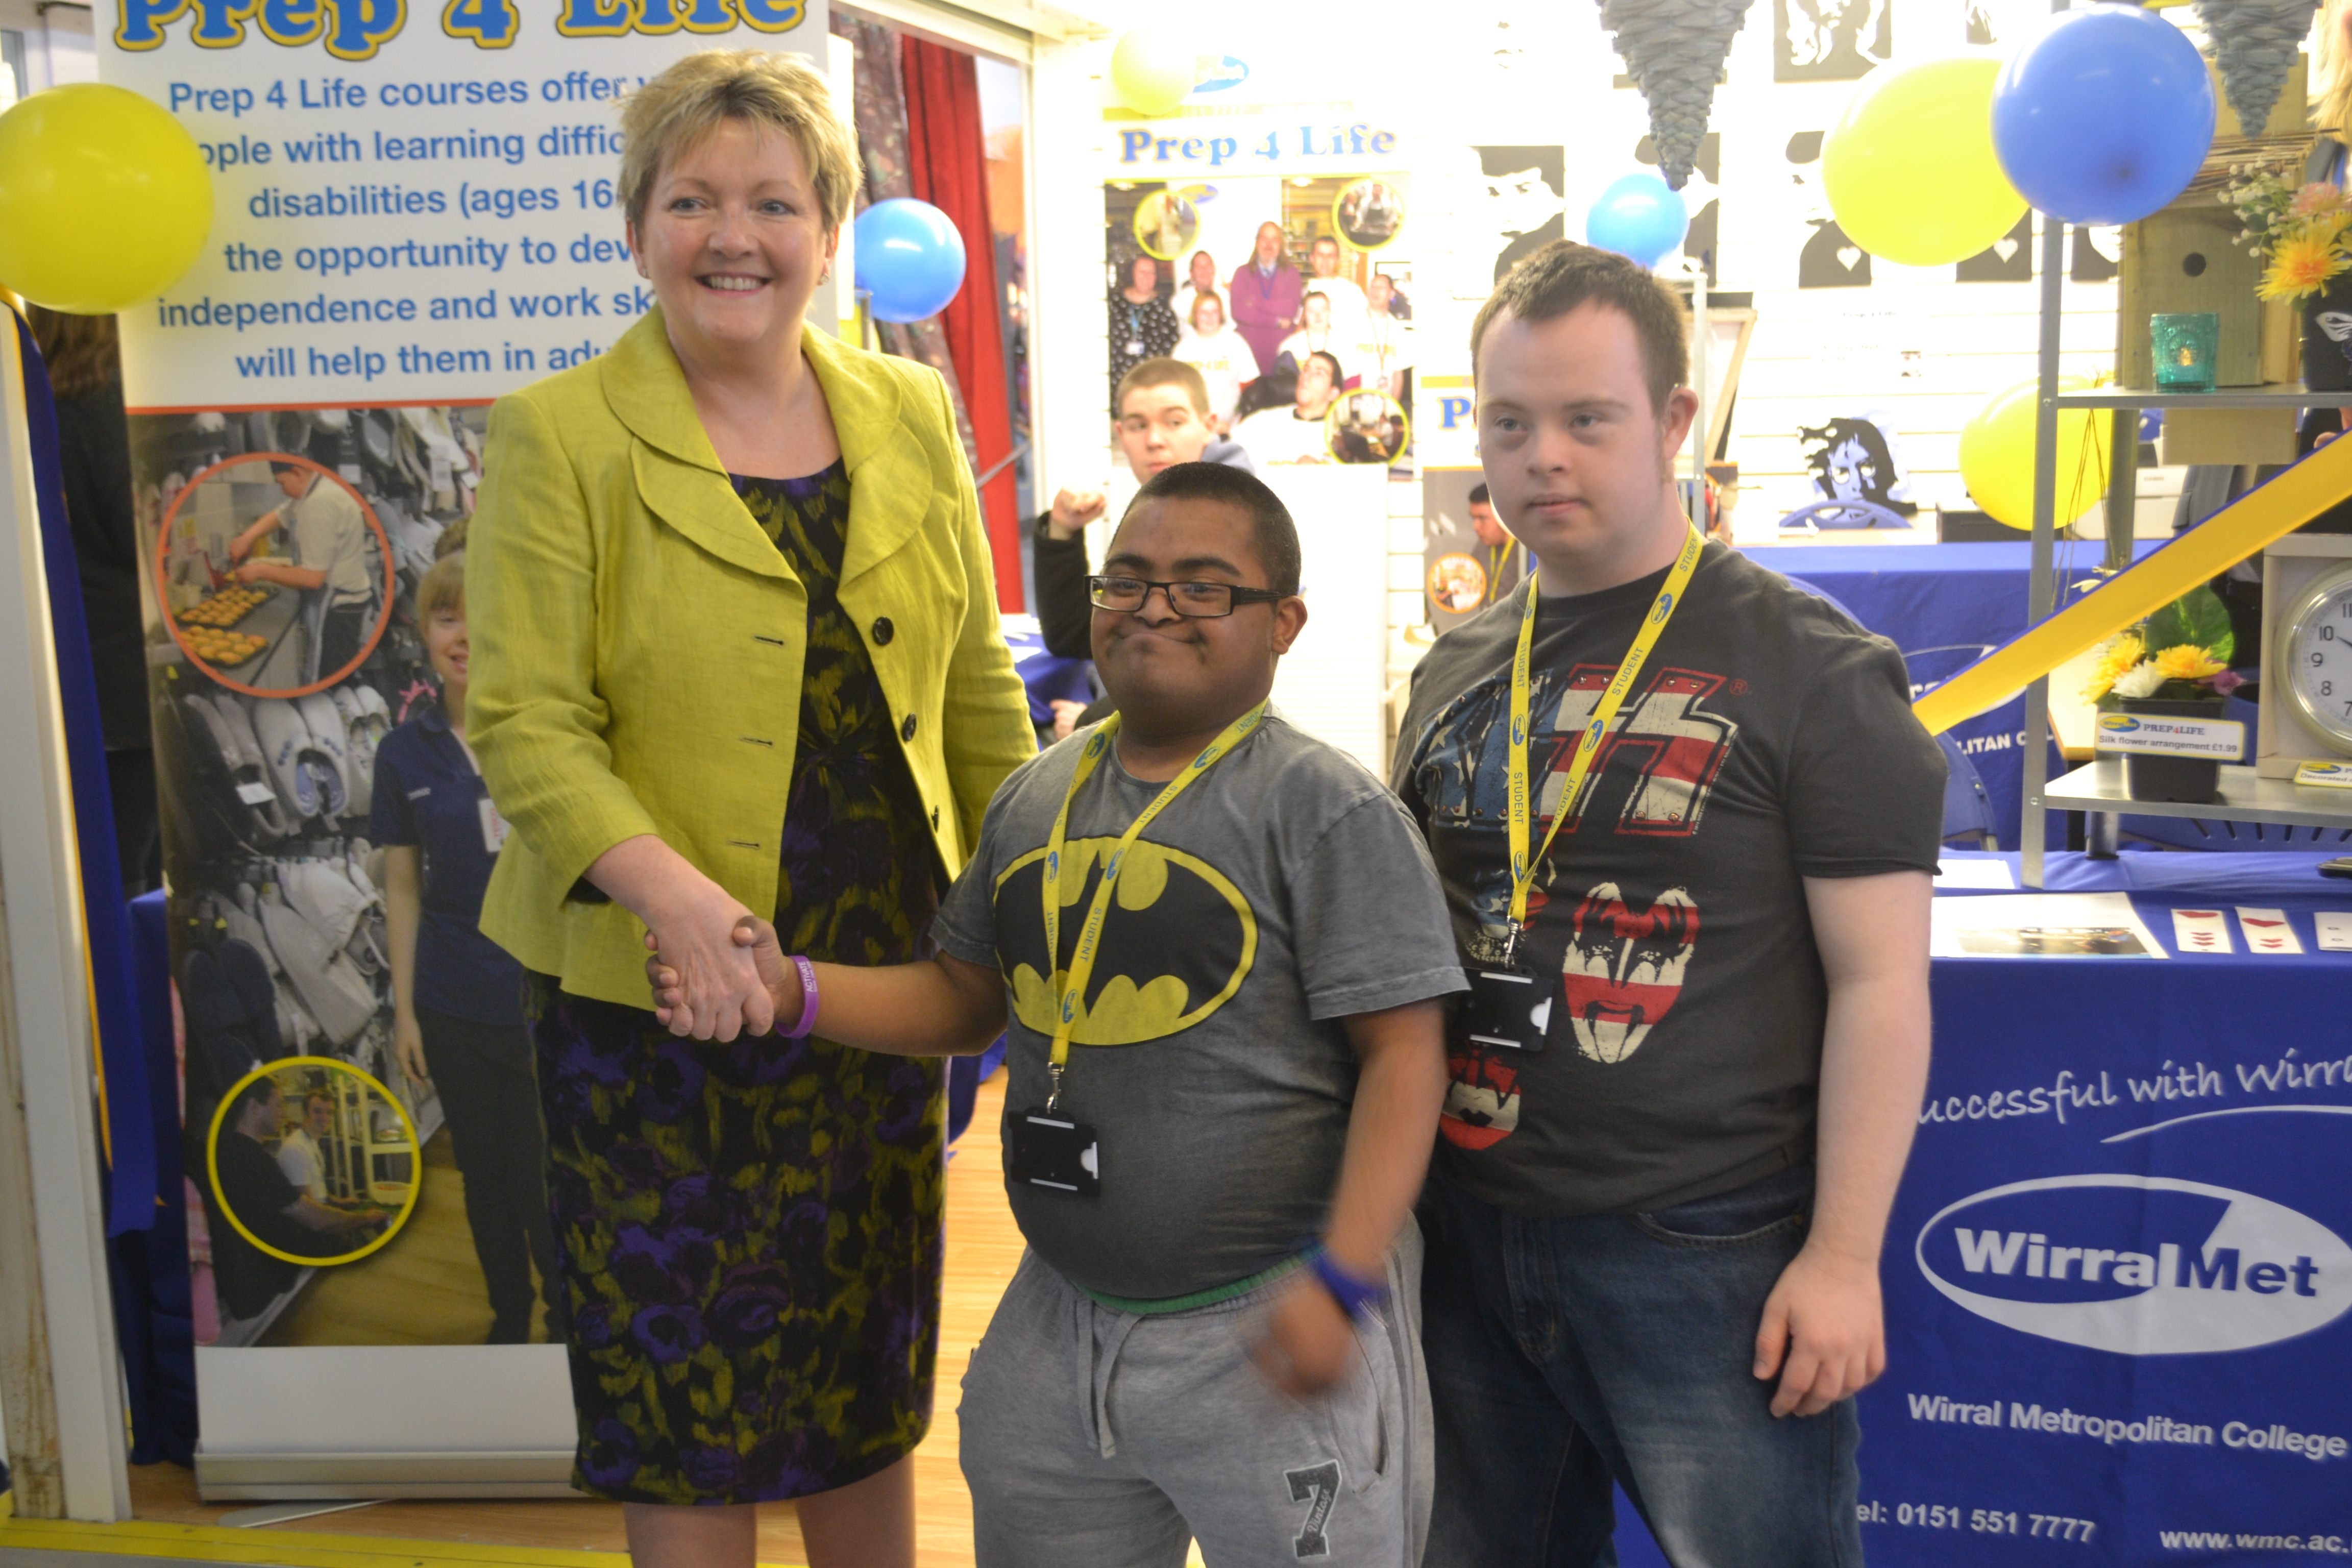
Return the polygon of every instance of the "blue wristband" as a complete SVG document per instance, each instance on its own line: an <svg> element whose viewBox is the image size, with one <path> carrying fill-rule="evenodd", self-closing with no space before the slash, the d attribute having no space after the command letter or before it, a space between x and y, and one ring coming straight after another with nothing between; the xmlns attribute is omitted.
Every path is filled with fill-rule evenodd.
<svg viewBox="0 0 2352 1568"><path fill-rule="evenodd" d="M1318 1247L1308 1258L1307 1266L1351 1320L1360 1320L1371 1310L1386 1303L1390 1293L1385 1283L1368 1284L1349 1275L1331 1258L1327 1250Z"/></svg>

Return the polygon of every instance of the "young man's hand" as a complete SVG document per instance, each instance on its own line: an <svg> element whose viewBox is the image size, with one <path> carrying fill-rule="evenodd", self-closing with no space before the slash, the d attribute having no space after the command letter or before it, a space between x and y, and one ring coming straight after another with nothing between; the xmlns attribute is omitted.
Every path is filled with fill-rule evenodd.
<svg viewBox="0 0 2352 1568"><path fill-rule="evenodd" d="M760 983L769 997L774 1016L773 1028L787 1029L797 1024L804 1002L798 970L781 951L780 940L772 922L747 912L738 921L731 934L735 947L749 950ZM658 1021L668 1026L674 1011L683 1010L687 1003L680 974L660 958L655 935L649 931L645 941L650 953L646 968Z"/></svg>
<svg viewBox="0 0 2352 1568"><path fill-rule="evenodd" d="M1066 488L1058 491L1053 500L1048 521L1048 532L1056 540L1066 540L1075 536L1087 525L1104 515L1107 510L1107 498L1100 492L1084 489L1075 490Z"/></svg>
<svg viewBox="0 0 2352 1568"><path fill-rule="evenodd" d="M1253 1349L1254 1363L1271 1384L1292 1398L1304 1398L1328 1390L1346 1380L1356 1349L1355 1331L1344 1310L1312 1274L1302 1270L1269 1308L1264 1336Z"/></svg>
<svg viewBox="0 0 2352 1568"><path fill-rule="evenodd" d="M1809 1245L1788 1265L1767 1300L1756 1342L1754 1374L1762 1380L1780 1379L1769 1409L1775 1417L1816 1415L1863 1390L1884 1372L1886 1359L1879 1279L1875 1265L1838 1258Z"/></svg>

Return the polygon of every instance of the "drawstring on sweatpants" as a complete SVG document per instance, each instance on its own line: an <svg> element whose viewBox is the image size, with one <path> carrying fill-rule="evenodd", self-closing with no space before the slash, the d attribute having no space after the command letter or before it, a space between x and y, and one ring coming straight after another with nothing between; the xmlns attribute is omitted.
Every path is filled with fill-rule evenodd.
<svg viewBox="0 0 2352 1568"><path fill-rule="evenodd" d="M1117 1456L1117 1443L1108 1408L1108 1386L1125 1341L1141 1320L1138 1316L1104 1310L1081 1292L1074 1291L1073 1330L1088 1371L1089 1400L1080 1415L1091 1439L1106 1460ZM1105 1344L1103 1319L1108 1319L1108 1343Z"/></svg>

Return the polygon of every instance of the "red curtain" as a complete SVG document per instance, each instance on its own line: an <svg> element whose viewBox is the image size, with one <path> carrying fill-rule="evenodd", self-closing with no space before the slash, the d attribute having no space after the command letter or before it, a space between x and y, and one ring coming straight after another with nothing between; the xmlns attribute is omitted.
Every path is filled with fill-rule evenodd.
<svg viewBox="0 0 2352 1568"><path fill-rule="evenodd" d="M943 210L963 237L968 259L964 287L939 316L966 405L974 442L978 473L1004 462L1013 447L993 233L989 206L986 153L974 59L967 54L911 37L902 37L901 48L908 132L908 164L913 195ZM1007 463L980 491L991 542L1001 610L1023 609L1020 534L1015 475Z"/></svg>

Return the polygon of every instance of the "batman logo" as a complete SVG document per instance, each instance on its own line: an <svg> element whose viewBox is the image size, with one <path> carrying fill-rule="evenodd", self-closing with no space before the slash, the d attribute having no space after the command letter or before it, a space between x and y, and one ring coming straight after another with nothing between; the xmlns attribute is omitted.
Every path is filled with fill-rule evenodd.
<svg viewBox="0 0 2352 1568"><path fill-rule="evenodd" d="M1140 839L1129 850L1116 885L1072 1038L1084 1046L1130 1046L1174 1035L1205 1020L1238 991L1254 964L1258 933L1253 912L1240 890L1212 865L1184 852ZM1046 970L1042 898L1045 852L1042 848L1014 862L997 881L995 901L1001 962L1020 1022L1040 1035L1053 1035L1057 1007ZM1056 971L1066 974L1115 838L1068 840L1063 855Z"/></svg>

